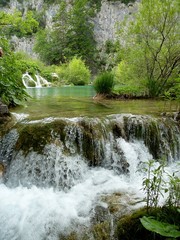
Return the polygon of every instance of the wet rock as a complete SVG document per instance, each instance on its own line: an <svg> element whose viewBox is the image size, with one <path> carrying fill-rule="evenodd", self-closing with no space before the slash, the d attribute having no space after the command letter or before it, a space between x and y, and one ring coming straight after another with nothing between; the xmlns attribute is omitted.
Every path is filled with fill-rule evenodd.
<svg viewBox="0 0 180 240"><path fill-rule="evenodd" d="M10 116L9 109L8 111L8 106L2 103L0 99L0 124L4 124L5 123L11 119Z"/></svg>
<svg viewBox="0 0 180 240"><path fill-rule="evenodd" d="M7 105L3 104L0 100L0 116L7 115L9 115L9 111Z"/></svg>
<svg viewBox="0 0 180 240"><path fill-rule="evenodd" d="M5 166L1 163L0 164L0 179L4 174L5 170Z"/></svg>
<svg viewBox="0 0 180 240"><path fill-rule="evenodd" d="M98 223L106 221L108 221L110 216L109 210L107 206L105 206L99 205L95 207L94 211L95 213L93 219L92 217L92 221L95 223Z"/></svg>
<svg viewBox="0 0 180 240"><path fill-rule="evenodd" d="M174 119L176 120L174 121L179 121L180 123L180 112L176 112L178 113L175 113Z"/></svg>

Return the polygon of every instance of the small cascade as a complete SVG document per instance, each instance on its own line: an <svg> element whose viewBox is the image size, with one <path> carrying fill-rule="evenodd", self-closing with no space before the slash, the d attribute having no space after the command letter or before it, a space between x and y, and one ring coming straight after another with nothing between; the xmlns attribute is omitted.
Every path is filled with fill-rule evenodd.
<svg viewBox="0 0 180 240"><path fill-rule="evenodd" d="M29 121L25 118L20 119L18 123L6 134L0 140L0 164L1 168L0 183L0 231L2 240L35 240L52 240L67 239L62 236L69 234L73 231L81 232L89 227L102 217L113 224L113 217L108 208L107 201L111 199L121 205L122 212L117 214L121 215L143 205L134 203L143 199L142 184L144 173L138 170L143 163L151 159L167 158L169 173L177 168L176 164L180 161L180 128L176 121L161 118L157 119L147 116L142 116L127 114L111 115L101 119L84 117L76 118L50 118L34 121ZM88 235L88 239L95 240L92 235ZM111 229L111 239L113 240L113 230Z"/></svg>
<svg viewBox="0 0 180 240"><path fill-rule="evenodd" d="M32 87L36 87L37 85L36 81L27 73L25 73L24 75L23 73L22 80L23 83L26 88Z"/></svg>
<svg viewBox="0 0 180 240"><path fill-rule="evenodd" d="M47 87L51 86L50 82L49 82L44 78L41 76L36 74L35 76L36 78L36 87Z"/></svg>
<svg viewBox="0 0 180 240"><path fill-rule="evenodd" d="M36 79L35 81L27 72L24 75L23 73L22 80L22 81L25 87L28 88L37 87L35 88L48 87L51 85L46 79L41 76L36 74L36 76L35 74Z"/></svg>

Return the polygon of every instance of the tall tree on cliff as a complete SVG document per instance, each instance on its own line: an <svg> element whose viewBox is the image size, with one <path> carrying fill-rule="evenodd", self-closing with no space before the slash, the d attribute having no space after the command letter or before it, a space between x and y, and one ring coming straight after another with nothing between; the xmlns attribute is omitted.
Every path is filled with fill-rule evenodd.
<svg viewBox="0 0 180 240"><path fill-rule="evenodd" d="M35 48L36 52L38 52L43 60L50 64L55 64L65 62L70 59L74 56L82 57L87 63L91 64L93 57L95 46L95 42L93 32L93 25L90 20L92 15L92 10L89 6L87 0L74 0L72 5L68 5L66 1L65 0L61 1L59 10L54 19L53 30L47 29L43 31L37 36L37 40Z"/></svg>
<svg viewBox="0 0 180 240"><path fill-rule="evenodd" d="M122 48L121 47L123 57L130 70L131 77L133 76L134 80L140 84L145 86L149 96L154 97L159 96L172 87L178 84L177 80L180 69L180 31L179 33L180 26L180 4L179 0L142 0L139 6L139 10L132 22L127 22L127 25L119 33L123 39Z"/></svg>

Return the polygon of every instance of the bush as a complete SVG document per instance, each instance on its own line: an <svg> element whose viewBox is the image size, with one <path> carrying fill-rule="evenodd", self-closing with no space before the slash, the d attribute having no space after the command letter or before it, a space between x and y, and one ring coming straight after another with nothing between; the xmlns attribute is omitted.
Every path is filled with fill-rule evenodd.
<svg viewBox="0 0 180 240"><path fill-rule="evenodd" d="M105 72L103 73L98 76L97 77L94 82L94 87L97 93L102 94L107 94L111 93L114 85L114 75L110 72Z"/></svg>
<svg viewBox="0 0 180 240"><path fill-rule="evenodd" d="M19 102L25 99L26 99L28 95L27 94L24 88L21 77L22 77L21 71L19 69L19 65L14 53L10 51L10 47L7 40L3 38L0 38L0 47L1 45L4 52L4 56L0 57L0 99L5 103L8 105L15 106L15 105L21 103Z"/></svg>
<svg viewBox="0 0 180 240"><path fill-rule="evenodd" d="M63 64L59 66L56 66L55 71L57 74L59 78L59 79L56 83L56 85L60 86L62 85L66 85L68 84L67 77L67 66L69 65L65 64Z"/></svg>
<svg viewBox="0 0 180 240"><path fill-rule="evenodd" d="M90 81L90 72L88 68L85 65L84 60L83 62L80 58L74 57L69 63L66 68L65 77L67 80L69 84L80 85L85 85L89 83Z"/></svg>

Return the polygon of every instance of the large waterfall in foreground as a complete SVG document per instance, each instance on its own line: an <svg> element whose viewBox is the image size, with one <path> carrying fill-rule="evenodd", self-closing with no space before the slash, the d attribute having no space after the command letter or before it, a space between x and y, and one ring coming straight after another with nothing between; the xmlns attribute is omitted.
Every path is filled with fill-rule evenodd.
<svg viewBox="0 0 180 240"><path fill-rule="evenodd" d="M152 118L148 116L140 116L128 114L106 116L102 119L96 118L49 118L41 120L31 121L25 119L18 123L0 139L0 164L6 169L0 179L0 240L56 240L65 239L61 237L74 231L83 232L94 223L108 219L113 227L113 218L108 203L109 199L113 196L114 206L121 208L120 215L139 207L143 203L135 204L143 199L142 184L143 172L139 171L142 163L150 159L156 159L165 158L168 162L167 172L176 168L176 164L180 159L180 130L178 124L172 120ZM94 236L88 235L87 239L95 239ZM111 231L111 239L113 239L113 231Z"/></svg>

